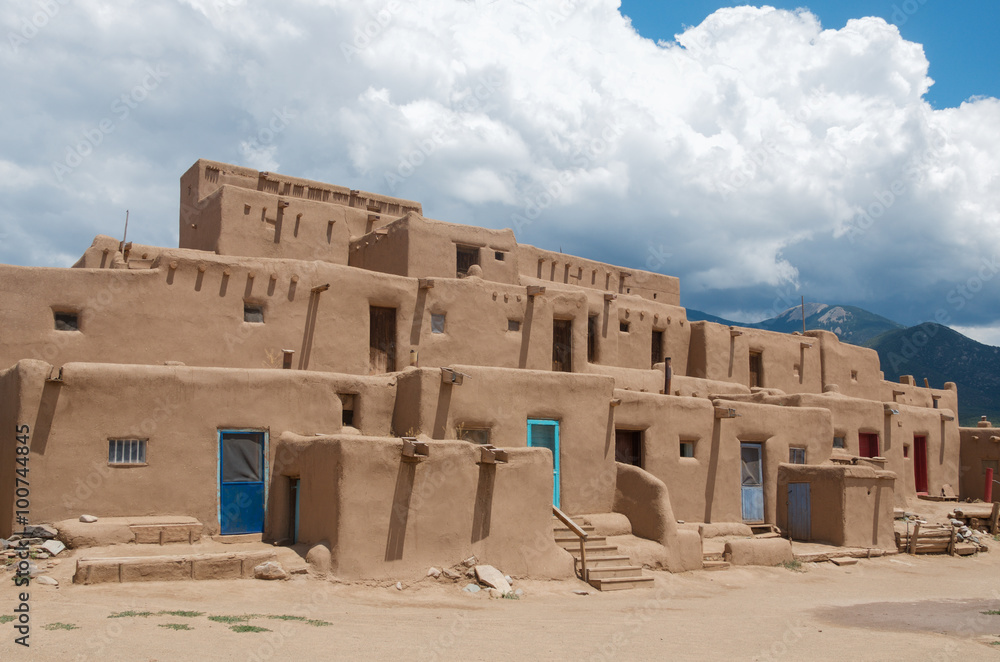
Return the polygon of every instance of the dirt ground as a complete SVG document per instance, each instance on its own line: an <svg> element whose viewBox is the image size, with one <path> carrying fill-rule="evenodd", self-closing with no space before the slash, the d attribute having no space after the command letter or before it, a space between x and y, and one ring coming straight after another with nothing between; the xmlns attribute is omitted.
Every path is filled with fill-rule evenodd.
<svg viewBox="0 0 1000 662"><path fill-rule="evenodd" d="M590 589L581 582L515 581L526 595L515 601L462 592L464 584L426 579L404 587L335 583L298 574L284 583L241 580L76 586L65 580L59 588L33 585L30 593L31 649L15 645L13 623L0 626L0 660L279 660L302 659L455 660L527 659L938 660L1000 659L1000 616L981 613L1000 609L1000 549L973 557L897 556L860 561L859 565L804 564L799 571L782 568L740 568L679 574L655 573L655 588L579 595L572 591ZM208 616L235 616L254 614L245 624L268 629L264 632L238 632ZM8 578L0 591L0 615L13 613L17 592ZM108 618L120 612L150 612L154 615ZM69 558L60 565L58 575L67 576L73 564ZM199 615L159 614L165 611L203 612ZM267 616L299 617L315 621L285 620ZM57 623L76 629L46 629Z"/></svg>

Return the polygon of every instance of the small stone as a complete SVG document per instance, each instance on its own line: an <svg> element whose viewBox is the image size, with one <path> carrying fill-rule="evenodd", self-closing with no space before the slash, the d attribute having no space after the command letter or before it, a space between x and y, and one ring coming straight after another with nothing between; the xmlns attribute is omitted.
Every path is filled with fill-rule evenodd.
<svg viewBox="0 0 1000 662"><path fill-rule="evenodd" d="M403 590L403 585L400 583L402 582L397 582L395 586L397 590Z"/></svg>
<svg viewBox="0 0 1000 662"><path fill-rule="evenodd" d="M523 597L524 593L523 589L516 589L514 592L516 596L521 597Z"/></svg>
<svg viewBox="0 0 1000 662"><path fill-rule="evenodd" d="M470 568L476 565L478 561L475 556L472 556L462 561L462 565Z"/></svg>
<svg viewBox="0 0 1000 662"><path fill-rule="evenodd" d="M57 580L48 576L43 575L35 578L35 582L42 585L56 586L60 585Z"/></svg>
<svg viewBox="0 0 1000 662"><path fill-rule="evenodd" d="M576 590L572 592L577 595L581 595L585 596L591 594L587 591L583 590Z"/></svg>
<svg viewBox="0 0 1000 662"><path fill-rule="evenodd" d="M474 569L471 568L466 571L465 576L469 578L475 578L475 573Z"/></svg>
<svg viewBox="0 0 1000 662"><path fill-rule="evenodd" d="M462 591L470 593L478 593L482 589L478 585L474 584L469 584L462 589Z"/></svg>
<svg viewBox="0 0 1000 662"><path fill-rule="evenodd" d="M50 554L54 556L57 555L66 549L65 544L60 541L56 540L50 540L42 544L42 548L46 550Z"/></svg>
<svg viewBox="0 0 1000 662"><path fill-rule="evenodd" d="M430 567L428 570L427 575L428 576L436 579L440 577L442 573L442 571L434 567Z"/></svg>
<svg viewBox="0 0 1000 662"><path fill-rule="evenodd" d="M33 525L25 527L24 532L32 537L47 540L54 539L58 534L58 530L51 526L46 524L40 525Z"/></svg>
<svg viewBox="0 0 1000 662"><path fill-rule="evenodd" d="M94 523L98 521L98 518L94 516L85 514L80 516L79 521L86 523Z"/></svg>
<svg viewBox="0 0 1000 662"><path fill-rule="evenodd" d="M50 565L57 566L61 564L63 560L59 559L52 559L54 560L50 561Z"/></svg>
<svg viewBox="0 0 1000 662"><path fill-rule="evenodd" d="M506 580L508 584L513 584L513 580L514 581L509 575L505 575L504 578Z"/></svg>
<svg viewBox="0 0 1000 662"><path fill-rule="evenodd" d="M254 567L254 576L256 579L269 580L283 580L288 578L288 574L279 563L273 561L269 561Z"/></svg>
<svg viewBox="0 0 1000 662"><path fill-rule="evenodd" d="M494 588L489 588L489 595L491 599L500 599L504 596L502 592Z"/></svg>
<svg viewBox="0 0 1000 662"><path fill-rule="evenodd" d="M44 552L37 552L35 556L35 558L40 560L44 560L49 558L49 554Z"/></svg>
<svg viewBox="0 0 1000 662"><path fill-rule="evenodd" d="M7 549L12 546L6 539L0 538L0 551L6 550Z"/></svg>
<svg viewBox="0 0 1000 662"><path fill-rule="evenodd" d="M511 587L504 577L495 567L488 565L476 565L475 571L478 581L492 588L498 589L502 595L511 591Z"/></svg>
<svg viewBox="0 0 1000 662"><path fill-rule="evenodd" d="M41 538L33 537L29 538L22 538L18 541L20 546L38 546L42 545L45 540Z"/></svg>
<svg viewBox="0 0 1000 662"><path fill-rule="evenodd" d="M461 578L460 574L450 569L444 569L442 574L447 578L452 580L456 580Z"/></svg>

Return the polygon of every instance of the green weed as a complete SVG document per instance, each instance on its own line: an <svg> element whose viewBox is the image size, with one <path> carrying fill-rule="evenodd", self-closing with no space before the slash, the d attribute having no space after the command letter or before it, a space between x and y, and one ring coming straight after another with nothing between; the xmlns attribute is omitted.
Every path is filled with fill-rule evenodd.
<svg viewBox="0 0 1000 662"><path fill-rule="evenodd" d="M230 626L231 630L238 633L253 632L257 633L264 632L268 632L272 631L266 628L249 625L244 624L242 625L234 625Z"/></svg>
<svg viewBox="0 0 1000 662"><path fill-rule="evenodd" d="M175 630L193 630L193 628L186 624L177 624L172 623L168 624L159 624L159 627Z"/></svg>
<svg viewBox="0 0 1000 662"><path fill-rule="evenodd" d="M51 631L58 630L71 630L80 629L79 627L73 624L64 623L56 622L43 626L43 629Z"/></svg>

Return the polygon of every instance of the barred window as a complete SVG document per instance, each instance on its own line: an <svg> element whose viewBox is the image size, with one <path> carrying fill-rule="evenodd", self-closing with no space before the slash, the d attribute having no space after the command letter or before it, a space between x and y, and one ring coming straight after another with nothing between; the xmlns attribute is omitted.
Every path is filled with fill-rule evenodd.
<svg viewBox="0 0 1000 662"><path fill-rule="evenodd" d="M142 465L146 464L146 439L109 439L108 463L112 465Z"/></svg>

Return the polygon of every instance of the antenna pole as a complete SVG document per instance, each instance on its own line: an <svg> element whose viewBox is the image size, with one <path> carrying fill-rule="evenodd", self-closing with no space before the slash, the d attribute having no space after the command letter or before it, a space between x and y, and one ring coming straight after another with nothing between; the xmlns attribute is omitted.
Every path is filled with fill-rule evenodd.
<svg viewBox="0 0 1000 662"><path fill-rule="evenodd" d="M126 243L127 237L128 222L129 216L129 211L127 208L126 213L125 226L123 239L122 242L123 246Z"/></svg>
<svg viewBox="0 0 1000 662"><path fill-rule="evenodd" d="M802 319L803 334L805 334L806 330L805 314L804 307L804 294L801 299L801 303Z"/></svg>

